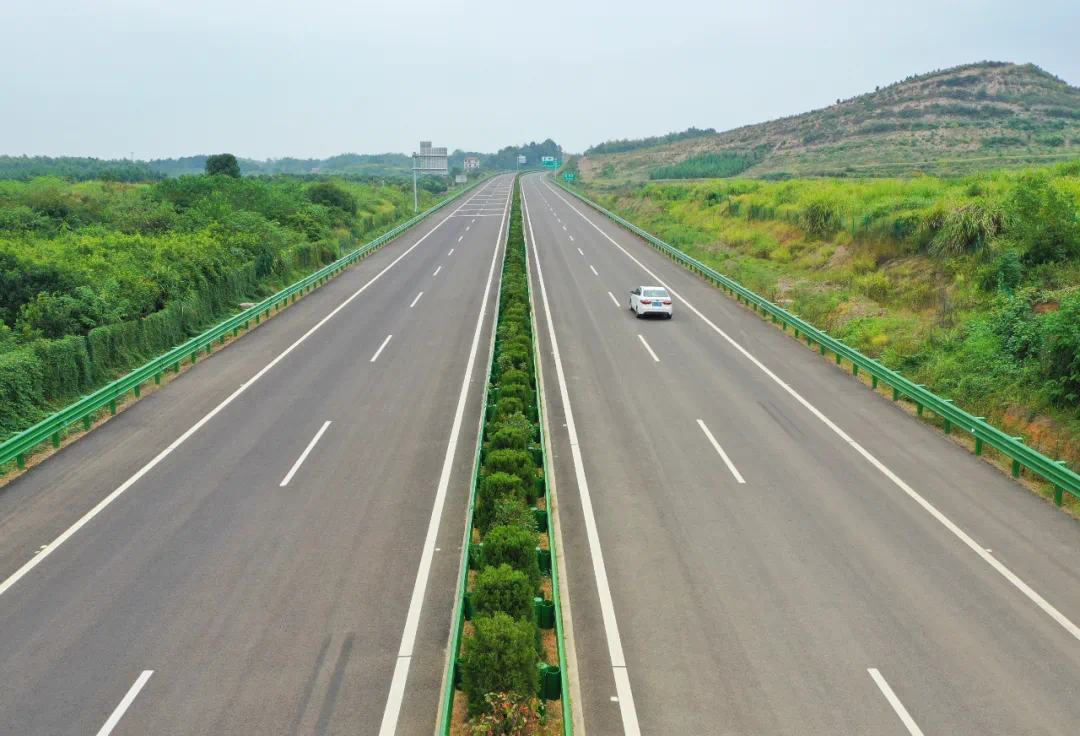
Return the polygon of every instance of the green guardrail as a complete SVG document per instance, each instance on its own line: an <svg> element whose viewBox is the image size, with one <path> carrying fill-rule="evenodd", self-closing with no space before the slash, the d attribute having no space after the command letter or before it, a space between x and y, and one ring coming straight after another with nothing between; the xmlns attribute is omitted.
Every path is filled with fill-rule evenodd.
<svg viewBox="0 0 1080 736"><path fill-rule="evenodd" d="M975 438L975 455L981 455L986 444L1012 460L1012 477L1019 478L1022 469L1027 468L1054 486L1054 503L1061 507L1065 491L1080 500L1080 475L1068 469L1063 461L1055 461L1024 444L1022 437L1012 436L954 405L951 400L938 397L920 384L916 384L755 293L729 278L604 208L556 180L557 186L647 242L685 267L719 287L755 311L781 325L784 330L791 326L796 338L804 337L809 347L818 346L822 356L832 352L838 364L846 358L856 376L861 369L871 376L872 387L876 389L880 382L891 389L894 402L904 396L916 404L917 413L921 418L925 407L943 419L943 431L948 435L955 428L968 432Z"/></svg>
<svg viewBox="0 0 1080 736"><path fill-rule="evenodd" d="M336 274L375 251L486 180L481 179L367 244L360 247L322 269L276 293L254 306L231 317L117 380L72 404L35 425L0 444L0 467L14 459L19 470L24 469L26 456L36 447L51 440L54 447L60 446L62 432L72 425L82 421L84 430L90 430L94 412L108 405L112 414L116 414L118 400L130 391L138 398L142 384L152 380L159 384L164 373L170 369L178 373L182 362L189 359L193 364L201 352L209 353L215 340L224 344L230 331L235 337L252 322L259 324L261 317L269 318L272 309L281 307L323 284Z"/></svg>
<svg viewBox="0 0 1080 736"><path fill-rule="evenodd" d="M454 609L451 643L440 712L439 735L449 736L453 725L453 710L455 693L460 684L459 655L461 651L464 623L472 616L468 590L468 574L477 550L472 543L474 511L484 455L483 446L487 424L496 406L489 402L493 394L491 380L498 357L496 335L501 319L497 319L494 326L483 399L484 412L479 428L467 517L466 540L459 573L459 596ZM560 699L564 736L572 736L573 730L569 692L556 544L549 480L551 473L544 430L545 418L542 389L539 378L540 355L533 331L534 387L538 421L534 427L535 449L541 456L542 461L545 508L543 515L545 528L537 531L547 534L549 549L553 612L559 664L557 668L557 694L553 692L548 679L555 674L549 666L541 677L541 694L547 700ZM535 324L535 313L527 271L525 280L530 309L530 327ZM496 315L501 316L501 283L495 308ZM509 226L506 240L509 248ZM528 252L526 248L526 266L528 263ZM519 206L517 216L522 217Z"/></svg>

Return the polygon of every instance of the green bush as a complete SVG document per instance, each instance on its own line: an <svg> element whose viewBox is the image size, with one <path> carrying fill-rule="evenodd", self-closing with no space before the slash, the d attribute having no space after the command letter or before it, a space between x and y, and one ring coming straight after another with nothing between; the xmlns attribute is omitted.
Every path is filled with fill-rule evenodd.
<svg viewBox="0 0 1080 736"><path fill-rule="evenodd" d="M483 564L495 567L505 564L528 575L534 591L539 589L541 575L536 550L537 542L535 534L523 528L514 526L495 526L483 537Z"/></svg>
<svg viewBox="0 0 1080 736"><path fill-rule="evenodd" d="M509 526L522 528L534 533L537 528L535 515L532 509L518 497L505 497L495 501L494 508L495 512L493 526Z"/></svg>
<svg viewBox="0 0 1080 736"><path fill-rule="evenodd" d="M1048 360L1048 372L1051 382L1051 398L1060 405L1075 406L1080 404L1080 294L1074 293L1060 304L1058 311L1045 315L1042 333Z"/></svg>
<svg viewBox="0 0 1080 736"><path fill-rule="evenodd" d="M536 475L536 469L531 456L526 450L502 449L488 452L485 465L487 471L492 473L501 472L516 476L527 482L531 482Z"/></svg>
<svg viewBox="0 0 1080 736"><path fill-rule="evenodd" d="M535 590L526 574L505 563L497 567L487 566L476 577L472 593L472 601L474 608L474 619L483 616L491 616L498 612L506 613L516 620L534 622L535 618L534 604Z"/></svg>
<svg viewBox="0 0 1080 736"><path fill-rule="evenodd" d="M25 350L18 350L0 354L0 435L27 427L40 420L43 414L41 408L45 402L43 386L44 380L42 364L32 352Z"/></svg>
<svg viewBox="0 0 1080 736"><path fill-rule="evenodd" d="M516 398L500 398L496 405L494 416L497 421L503 421L512 415L524 412L525 407L522 401Z"/></svg>
<svg viewBox="0 0 1080 736"><path fill-rule="evenodd" d="M531 382L528 372L518 369L510 369L499 377L499 386L520 385L531 386Z"/></svg>
<svg viewBox="0 0 1080 736"><path fill-rule="evenodd" d="M501 499L524 499L523 480L518 476L502 472L493 472L481 479L477 491L474 512L474 524L481 534L485 534L494 522L497 502Z"/></svg>
<svg viewBox="0 0 1080 736"><path fill-rule="evenodd" d="M538 693L539 677L535 647L535 624L529 621L519 621L501 611L489 617L481 617L474 622L475 630L473 636L465 639L461 664L463 689L468 696L468 710L470 716L480 715L487 707L486 695L490 693L509 692L531 694Z"/></svg>
<svg viewBox="0 0 1080 736"><path fill-rule="evenodd" d="M504 427L492 435L490 446L492 450L512 449L517 450L526 450L528 446L528 436L526 431L520 428L514 427Z"/></svg>
<svg viewBox="0 0 1080 736"><path fill-rule="evenodd" d="M525 407L531 407L535 399L535 394L531 388L525 385L519 384L512 384L508 385L501 385L500 394L500 400L508 398L516 398L520 400Z"/></svg>

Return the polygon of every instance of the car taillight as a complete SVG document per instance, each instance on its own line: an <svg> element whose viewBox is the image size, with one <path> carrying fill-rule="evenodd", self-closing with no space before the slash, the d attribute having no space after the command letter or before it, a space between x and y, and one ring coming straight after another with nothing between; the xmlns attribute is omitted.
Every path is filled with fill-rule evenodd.
<svg viewBox="0 0 1080 736"><path fill-rule="evenodd" d="M665 305L670 305L672 304L671 300L664 300L663 303Z"/></svg>
<svg viewBox="0 0 1080 736"><path fill-rule="evenodd" d="M640 302L643 305L650 305L652 304L651 300L642 299Z"/></svg>

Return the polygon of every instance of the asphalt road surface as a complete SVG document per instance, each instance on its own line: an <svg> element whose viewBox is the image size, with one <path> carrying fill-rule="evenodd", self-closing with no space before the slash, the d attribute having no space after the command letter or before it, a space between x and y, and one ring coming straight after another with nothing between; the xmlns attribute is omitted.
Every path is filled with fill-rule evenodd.
<svg viewBox="0 0 1080 736"><path fill-rule="evenodd" d="M332 734L428 734L434 731L464 528L466 506L512 177L491 180L276 317L0 490L0 733L14 736Z"/></svg>
<svg viewBox="0 0 1080 736"><path fill-rule="evenodd" d="M538 175L523 184L546 398L549 403L558 496L584 723L588 734L963 735L1080 733L1080 526L748 311ZM631 288L660 283L675 292L673 320L638 320L628 309Z"/></svg>

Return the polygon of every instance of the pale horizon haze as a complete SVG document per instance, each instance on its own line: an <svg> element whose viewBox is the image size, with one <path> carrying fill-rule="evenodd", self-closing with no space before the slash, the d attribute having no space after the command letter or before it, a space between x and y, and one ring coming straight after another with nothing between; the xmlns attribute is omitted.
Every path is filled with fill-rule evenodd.
<svg viewBox="0 0 1080 736"><path fill-rule="evenodd" d="M340 153L411 152L422 138L446 147L491 152L508 145L552 138L570 153L607 139L656 135L693 126L727 129L815 109L915 74L982 60L1033 63L1074 85L1080 84L1076 32L1080 25L1080 3L1061 0L877 3L832 0L817 3L765 0L754 4L676 0L665 2L550 2L542 4L416 0L405 3L198 0L160 4L133 0L5 0L0 6L0 27L6 70L0 77L0 154L151 159L221 152L252 158L323 158Z"/></svg>

